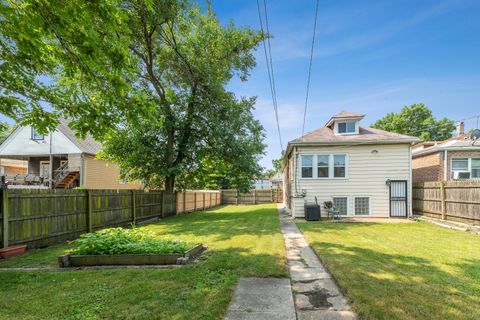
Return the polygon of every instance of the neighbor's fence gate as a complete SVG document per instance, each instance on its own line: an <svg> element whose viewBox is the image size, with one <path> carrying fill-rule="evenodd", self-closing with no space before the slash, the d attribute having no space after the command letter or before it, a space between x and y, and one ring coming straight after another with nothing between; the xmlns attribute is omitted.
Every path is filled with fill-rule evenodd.
<svg viewBox="0 0 480 320"><path fill-rule="evenodd" d="M432 182L418 183L413 185L413 209L414 213L423 215L434 218L480 225L480 181L449 181L445 182Z"/></svg>
<svg viewBox="0 0 480 320"><path fill-rule="evenodd" d="M177 211L177 203L179 199L177 194L162 191L120 190L67 190L5 189L1 189L1 201L0 230L1 247L5 247L18 244L27 244L31 247L41 247L74 239L83 233L107 227L122 226L175 215ZM218 205L218 201L205 201L202 205L203 209ZM197 198L204 199L205 191L195 192ZM220 199L218 190L215 198ZM210 195L205 198L210 200Z"/></svg>
<svg viewBox="0 0 480 320"><path fill-rule="evenodd" d="M283 190L281 189L250 190L250 191L243 193L233 189L227 190L221 190L221 204L251 204L274 203L281 203L283 200Z"/></svg>

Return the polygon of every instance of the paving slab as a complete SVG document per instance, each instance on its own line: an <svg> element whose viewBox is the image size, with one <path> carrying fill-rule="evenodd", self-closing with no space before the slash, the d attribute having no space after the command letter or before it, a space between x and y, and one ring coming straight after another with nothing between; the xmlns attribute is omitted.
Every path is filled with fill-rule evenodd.
<svg viewBox="0 0 480 320"><path fill-rule="evenodd" d="M233 299L228 309L226 319L229 320L255 319L261 320L265 319L295 320L296 318L291 286L289 279L267 278L241 278L235 290Z"/></svg>
<svg viewBox="0 0 480 320"><path fill-rule="evenodd" d="M281 224L281 229L285 239L287 263L292 284L293 293L297 319L302 320L318 319L327 320L348 320L357 319L356 315L353 311L348 301L343 295L333 279L323 265L319 258L310 246L294 222L293 219L286 215L284 211L279 208L279 212Z"/></svg>

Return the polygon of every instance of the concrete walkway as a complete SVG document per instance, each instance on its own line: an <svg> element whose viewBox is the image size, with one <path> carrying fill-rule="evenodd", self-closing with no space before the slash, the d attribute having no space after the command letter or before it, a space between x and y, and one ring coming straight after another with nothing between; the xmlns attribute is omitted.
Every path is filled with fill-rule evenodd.
<svg viewBox="0 0 480 320"><path fill-rule="evenodd" d="M284 235L286 248L288 265L292 286L296 311L298 320L321 319L335 320L340 319L344 320L357 319L355 313L351 311L351 307L314 252L310 247L291 217L286 214L284 210L279 207L281 230Z"/></svg>
<svg viewBox="0 0 480 320"><path fill-rule="evenodd" d="M234 293L233 300L228 309L226 319L231 320L242 320L246 319L257 320L269 320L273 319L286 320L295 320L296 318L294 305L290 283L290 279L266 278L241 278Z"/></svg>
<svg viewBox="0 0 480 320"><path fill-rule="evenodd" d="M229 306L226 317L227 320L314 320L350 320L357 319L355 314L335 283L307 242L292 219L279 207L281 230L285 239L286 250L290 279L266 278L241 278L235 290L233 299Z"/></svg>

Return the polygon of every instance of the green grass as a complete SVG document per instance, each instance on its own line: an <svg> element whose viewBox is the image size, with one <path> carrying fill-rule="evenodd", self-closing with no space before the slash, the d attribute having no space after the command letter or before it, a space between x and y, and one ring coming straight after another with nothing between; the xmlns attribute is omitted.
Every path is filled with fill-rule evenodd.
<svg viewBox="0 0 480 320"><path fill-rule="evenodd" d="M276 205L258 205L256 206L232 206L171 218L143 227L163 237L170 237L186 241L201 242L210 249L197 262L178 269L158 270L149 269L99 270L68 272L0 272L0 319L219 319L223 317L238 279L245 276L273 277L286 277L283 237L280 233ZM55 265L57 256L66 250L68 246L57 246L46 249L33 250L20 257L0 261L0 267L38 266Z"/></svg>
<svg viewBox="0 0 480 320"><path fill-rule="evenodd" d="M325 263L341 287L347 291L347 295L352 299L355 309L363 319L480 319L480 236L438 227L427 223L401 224L347 223L320 223L298 223L301 230Z"/></svg>

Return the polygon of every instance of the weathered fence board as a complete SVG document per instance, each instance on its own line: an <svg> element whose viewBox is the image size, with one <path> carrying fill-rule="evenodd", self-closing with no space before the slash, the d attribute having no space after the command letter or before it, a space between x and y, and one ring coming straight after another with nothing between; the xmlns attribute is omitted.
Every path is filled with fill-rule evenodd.
<svg viewBox="0 0 480 320"><path fill-rule="evenodd" d="M244 193L234 190L228 189L230 190L221 190L221 200L222 204L251 204L274 203L279 203L283 201L283 193L282 189L278 189L252 190Z"/></svg>
<svg viewBox="0 0 480 320"><path fill-rule="evenodd" d="M480 181L471 180L473 181L457 181L435 182L429 182L414 184L413 189L413 211L417 214L422 214L426 216L440 219L480 225Z"/></svg>
<svg viewBox="0 0 480 320"><path fill-rule="evenodd" d="M162 191L123 190L75 190L23 189L1 189L0 241L2 247L20 244L28 244L30 248L41 247L74 239L83 233L103 228L117 226L123 226L156 218L162 218L177 214L177 201L183 197ZM193 203L191 197L192 192L202 201L204 195L208 194L208 202L197 204L196 210L207 208L220 204L220 192L196 191L187 191L187 213L188 209ZM209 200L212 196L217 200ZM184 213L183 209L178 213Z"/></svg>

